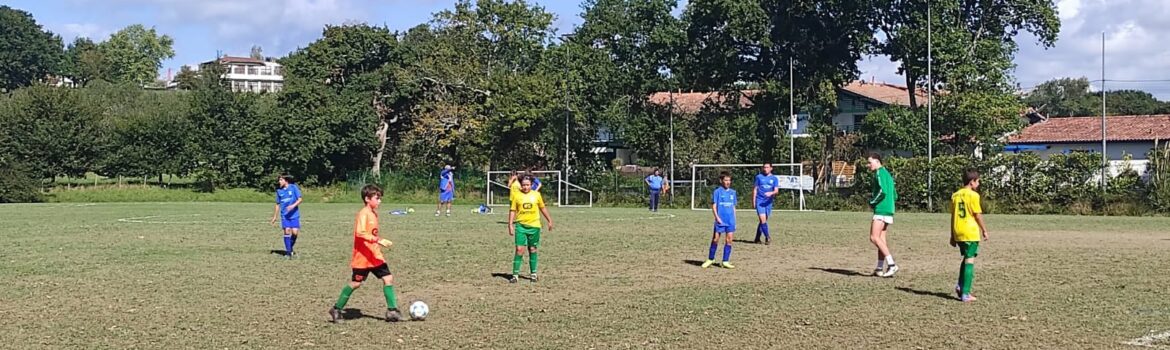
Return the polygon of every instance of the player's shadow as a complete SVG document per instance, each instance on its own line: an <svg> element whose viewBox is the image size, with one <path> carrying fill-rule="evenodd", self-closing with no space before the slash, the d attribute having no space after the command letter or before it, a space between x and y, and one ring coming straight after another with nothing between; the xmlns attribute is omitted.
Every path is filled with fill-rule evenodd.
<svg viewBox="0 0 1170 350"><path fill-rule="evenodd" d="M506 280L510 280L510 279L512 275L509 273L493 273L490 275L494 278L500 278ZM525 280L531 280L531 277L525 276L518 276L520 279Z"/></svg>
<svg viewBox="0 0 1170 350"><path fill-rule="evenodd" d="M701 266L705 261L700 260L686 259L682 261L684 262L684 263L695 266Z"/></svg>
<svg viewBox="0 0 1170 350"><path fill-rule="evenodd" d="M383 317L369 315L362 313L360 309L348 308L342 310L342 320L351 320L363 318L369 318L385 322L387 320Z"/></svg>
<svg viewBox="0 0 1170 350"><path fill-rule="evenodd" d="M269 253L274 255L285 256L287 255L287 251L285 250L273 249L275 250L270 250Z"/></svg>
<svg viewBox="0 0 1170 350"><path fill-rule="evenodd" d="M917 295L926 296L932 296L950 300L954 300L956 298L952 295L944 292L928 291L922 290L918 290L906 287L898 287L895 289L905 292Z"/></svg>
<svg viewBox="0 0 1170 350"><path fill-rule="evenodd" d="M763 241L757 242L753 240L741 239L734 239L733 241L734 243L745 244L763 244Z"/></svg>
<svg viewBox="0 0 1170 350"><path fill-rule="evenodd" d="M844 276L865 276L861 273L856 271L843 269L831 268L811 267L807 269L813 270L817 270L825 272L830 273L836 274Z"/></svg>

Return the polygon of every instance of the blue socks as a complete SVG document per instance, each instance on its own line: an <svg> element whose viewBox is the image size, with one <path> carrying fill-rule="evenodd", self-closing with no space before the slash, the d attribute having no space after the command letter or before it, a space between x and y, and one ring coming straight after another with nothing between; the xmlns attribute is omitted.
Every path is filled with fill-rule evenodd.
<svg viewBox="0 0 1170 350"><path fill-rule="evenodd" d="M283 235L283 240L285 248L286 253L287 257L292 255L293 247L293 236L288 234L284 234L286 235Z"/></svg>
<svg viewBox="0 0 1170 350"><path fill-rule="evenodd" d="M730 258L732 250L732 245L730 244L726 244L724 245L723 254L723 262L728 262ZM712 254L712 258L714 256L713 252Z"/></svg>
<svg viewBox="0 0 1170 350"><path fill-rule="evenodd" d="M291 238L291 244L290 248L294 248L295 249L296 242L299 235L292 235ZM291 252L291 249L290 250Z"/></svg>
<svg viewBox="0 0 1170 350"><path fill-rule="evenodd" d="M767 222L760 224L759 230L762 232L764 237L768 240L770 240L770 232L769 227Z"/></svg>
<svg viewBox="0 0 1170 350"><path fill-rule="evenodd" d="M714 260L718 247L718 243L713 241L710 245L708 260Z"/></svg>

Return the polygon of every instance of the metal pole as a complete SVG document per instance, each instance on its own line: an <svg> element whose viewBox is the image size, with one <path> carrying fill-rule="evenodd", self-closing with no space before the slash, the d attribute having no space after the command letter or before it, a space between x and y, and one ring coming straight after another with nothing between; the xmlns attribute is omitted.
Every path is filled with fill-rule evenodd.
<svg viewBox="0 0 1170 350"><path fill-rule="evenodd" d="M1101 86L1101 97L1102 101L1101 122L1102 134L1101 132L1102 152L1102 168L1101 173L1102 179L1101 181L1102 191L1106 190L1108 178L1108 170L1110 167L1107 154L1106 109L1106 97L1105 86L1106 82L1105 71L1105 33L1103 30L1101 46L1102 47Z"/></svg>
<svg viewBox="0 0 1170 350"><path fill-rule="evenodd" d="M929 4L927 9L928 15L927 31L928 37L928 103L928 136L927 140L928 144L928 190L927 194L928 204L928 211L933 211L933 116L932 112L933 102L933 87L932 64L932 16ZM912 90L912 94L917 92Z"/></svg>
<svg viewBox="0 0 1170 350"><path fill-rule="evenodd" d="M789 64L790 68L789 75L789 90L790 94L789 99L789 121L794 124L798 122L794 108L794 66L792 57L790 55ZM790 164L794 164L794 142L796 125L789 125L790 153ZM804 174L796 174L800 176Z"/></svg>
<svg viewBox="0 0 1170 350"><path fill-rule="evenodd" d="M669 91L670 101L670 172L670 178L668 183L672 183L676 179L675 176L674 165L675 167L674 150L674 130L673 126L674 112L674 102L673 89ZM672 205L673 203L673 195L669 195L669 200Z"/></svg>
<svg viewBox="0 0 1170 350"><path fill-rule="evenodd" d="M566 55L564 69L565 80L564 81L564 93L565 115L565 149L564 168L562 176L564 182L568 182L569 168L570 168L569 161L569 149L570 151L569 136L570 131L569 124L570 117L569 94L569 86L568 65L567 58L568 52L566 49Z"/></svg>

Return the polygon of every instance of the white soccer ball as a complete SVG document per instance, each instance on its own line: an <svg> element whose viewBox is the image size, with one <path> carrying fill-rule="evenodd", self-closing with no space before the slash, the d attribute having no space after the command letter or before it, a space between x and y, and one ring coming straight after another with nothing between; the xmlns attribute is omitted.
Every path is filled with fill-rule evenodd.
<svg viewBox="0 0 1170 350"><path fill-rule="evenodd" d="M425 320L425 319L429 313L429 306L425 302L421 301L414 301L409 307L408 313L412 320L419 321Z"/></svg>

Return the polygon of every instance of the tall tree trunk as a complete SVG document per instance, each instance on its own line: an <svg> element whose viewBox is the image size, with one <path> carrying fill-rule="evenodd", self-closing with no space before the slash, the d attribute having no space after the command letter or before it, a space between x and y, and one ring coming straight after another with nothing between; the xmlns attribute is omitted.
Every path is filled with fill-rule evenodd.
<svg viewBox="0 0 1170 350"><path fill-rule="evenodd" d="M915 82L917 79L917 75L913 74L910 69L906 69L905 76L906 81L906 85L909 97L909 104L912 109L917 109L918 107Z"/></svg>
<svg viewBox="0 0 1170 350"><path fill-rule="evenodd" d="M389 124L383 120L375 134L377 136L379 143L379 147L372 158L373 166L372 164L371 173L376 177L380 177L381 173L381 165L387 142L387 135Z"/></svg>

